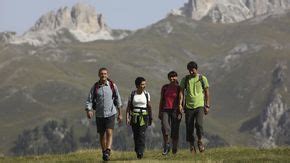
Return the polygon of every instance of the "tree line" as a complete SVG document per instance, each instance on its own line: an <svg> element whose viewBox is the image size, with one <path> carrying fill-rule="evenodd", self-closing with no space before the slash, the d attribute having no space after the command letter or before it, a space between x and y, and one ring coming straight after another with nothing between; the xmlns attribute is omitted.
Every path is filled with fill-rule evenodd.
<svg viewBox="0 0 290 163"><path fill-rule="evenodd" d="M41 127L38 126L33 129L25 129L18 137L10 151L14 155L20 156L29 155L56 154L62 154L66 153L73 152L79 149L88 149L99 148L99 137L96 131L95 126L90 127L86 127L84 132L79 134L82 136L77 136L74 126L69 126L67 120L62 120L61 122L56 120L52 120L47 122ZM115 128L114 133L113 144L114 150L134 150L133 140L131 128L125 125ZM161 130L159 125L155 125L152 127L148 128L146 139L146 149L161 149L162 145L162 138ZM215 135L204 134L209 142L207 146L210 147L225 146L228 144L223 140ZM180 139L179 146L182 148L187 148L187 144L185 140L185 130L180 130Z"/></svg>

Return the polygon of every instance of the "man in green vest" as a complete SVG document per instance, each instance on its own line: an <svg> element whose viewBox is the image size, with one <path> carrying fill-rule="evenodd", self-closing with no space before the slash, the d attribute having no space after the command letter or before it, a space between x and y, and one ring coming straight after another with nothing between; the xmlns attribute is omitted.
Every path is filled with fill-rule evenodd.
<svg viewBox="0 0 290 163"><path fill-rule="evenodd" d="M196 129L197 141L197 145L200 152L204 152L205 148L202 142L203 132L203 118L204 114L208 114L210 106L209 103L209 86L208 81L206 77L198 73L198 65L194 61L188 62L187 68L190 74L186 76L181 80L180 86L181 88L180 93L179 110L185 112L186 132L186 139L188 143L189 141L190 146L190 150L192 154L196 153L195 144L194 146L195 141L194 134L194 128Z"/></svg>

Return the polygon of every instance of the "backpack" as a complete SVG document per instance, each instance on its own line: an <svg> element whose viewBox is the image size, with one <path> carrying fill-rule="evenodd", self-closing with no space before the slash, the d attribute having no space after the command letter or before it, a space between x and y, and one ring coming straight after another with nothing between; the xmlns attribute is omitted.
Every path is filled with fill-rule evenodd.
<svg viewBox="0 0 290 163"><path fill-rule="evenodd" d="M109 85L112 91L112 96L113 102L116 107L117 103L116 105L117 102L117 98L118 98L116 94L116 89L115 91L114 82L110 79L106 79L109 81ZM99 81L98 81L94 84L93 97L93 108L95 111L96 107L96 94L99 88L100 88L99 85Z"/></svg>

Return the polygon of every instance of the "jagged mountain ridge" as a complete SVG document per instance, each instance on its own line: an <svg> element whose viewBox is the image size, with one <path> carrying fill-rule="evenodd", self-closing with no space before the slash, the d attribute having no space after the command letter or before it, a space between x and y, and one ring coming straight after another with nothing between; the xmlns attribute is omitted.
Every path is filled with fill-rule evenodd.
<svg viewBox="0 0 290 163"><path fill-rule="evenodd" d="M290 110L287 103L285 102L287 97L284 96L288 94L288 89L286 83L288 79L286 74L288 67L285 62L282 61L276 65L272 75L271 91L269 92L268 99L268 103L265 104L261 114L258 116L246 122L241 126L240 131L248 131L254 135L255 135L255 145L264 148L274 148L279 146L284 144L280 142L290 142L287 138L290 132L290 127L289 129L290 121L286 119L290 116Z"/></svg>
<svg viewBox="0 0 290 163"><path fill-rule="evenodd" d="M72 8L66 7L61 8L56 11L51 11L45 14L39 18L33 27L26 32L21 36L17 36L12 33L6 33L6 42L14 44L21 44L26 43L37 46L42 45L55 43L62 42L67 42L67 43L75 41L83 42L87 42L97 40L110 40L121 39L127 36L131 32L127 31L117 31L115 32L108 27L105 22L103 15L97 13L94 7L86 4L80 3L76 3Z"/></svg>
<svg viewBox="0 0 290 163"><path fill-rule="evenodd" d="M290 0L189 0L181 9L180 13L195 20L199 20L207 18L211 20L212 22L217 23L234 23L243 21L252 18L259 16L265 15L269 15L273 14L282 13L290 9Z"/></svg>
<svg viewBox="0 0 290 163"><path fill-rule="evenodd" d="M30 30L30 31L51 30L57 30L63 28L73 29L78 30L82 30L83 32L90 33L94 33L102 30L106 30L108 31L110 30L105 23L102 14L100 14L96 13L95 8L91 6L85 4L79 3L75 5L71 8L71 9L67 7L60 8L57 12L52 11L42 16Z"/></svg>

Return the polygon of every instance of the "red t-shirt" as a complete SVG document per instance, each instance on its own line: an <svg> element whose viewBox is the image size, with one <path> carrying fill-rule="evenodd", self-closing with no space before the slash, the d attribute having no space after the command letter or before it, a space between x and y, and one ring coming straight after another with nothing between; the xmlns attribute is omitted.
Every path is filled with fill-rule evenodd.
<svg viewBox="0 0 290 163"><path fill-rule="evenodd" d="M161 91L161 95L163 95L163 97L161 97L163 101L162 102L161 108L160 109L170 110L175 109L177 109L178 105L179 89L180 89L178 84L168 84L163 86Z"/></svg>

